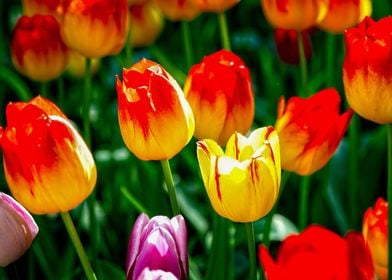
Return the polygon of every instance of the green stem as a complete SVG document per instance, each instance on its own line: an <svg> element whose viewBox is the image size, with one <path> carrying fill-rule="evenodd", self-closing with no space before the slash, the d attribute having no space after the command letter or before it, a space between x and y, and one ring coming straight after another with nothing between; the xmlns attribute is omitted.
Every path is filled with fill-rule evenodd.
<svg viewBox="0 0 392 280"><path fill-rule="evenodd" d="M359 135L358 137L359 129L359 118L355 113L352 118L350 123L348 135L349 139L349 182L349 201L350 219L350 227L355 229L360 219L358 219L359 215L358 206L359 193L358 192L360 183L358 179L359 171L359 158L358 154L359 146Z"/></svg>
<svg viewBox="0 0 392 280"><path fill-rule="evenodd" d="M308 222L308 218L309 212L308 208L309 206L309 200L310 180L311 176L303 176L301 177L300 188L299 211L298 216L298 227L301 232L306 226Z"/></svg>
<svg viewBox="0 0 392 280"><path fill-rule="evenodd" d="M90 123L89 114L90 105L91 91L91 58L86 58L85 63L85 71L84 90L84 94L83 115L83 123L84 139L89 148L91 146Z"/></svg>
<svg viewBox="0 0 392 280"><path fill-rule="evenodd" d="M141 213L146 213L148 216L148 212L144 206L124 187L121 187L120 190L125 197L134 207L137 210Z"/></svg>
<svg viewBox="0 0 392 280"><path fill-rule="evenodd" d="M297 32L298 46L300 62L301 78L303 90L303 96L308 96L309 92L308 93L307 82L308 78L307 69L307 65L304 47L303 40L302 32L300 31Z"/></svg>
<svg viewBox="0 0 392 280"><path fill-rule="evenodd" d="M391 205L392 201L392 124L387 124L388 154L388 179L387 193L388 205ZM388 215L388 241L389 239L388 246L388 267L392 269L392 241L391 243L392 237L392 220L390 217L391 210ZM392 274L390 270L388 274L388 280L392 280Z"/></svg>
<svg viewBox="0 0 392 280"><path fill-rule="evenodd" d="M28 101L32 98L32 94L27 86L21 78L12 71L4 66L0 66L0 81L4 84L8 85L12 90L14 90L19 100L24 101Z"/></svg>
<svg viewBox="0 0 392 280"><path fill-rule="evenodd" d="M328 87L330 87L334 86L334 78L336 75L336 68L335 70L336 64L336 57L335 59L336 51L336 37L337 35L332 33L326 32L327 39L326 46L326 83Z"/></svg>
<svg viewBox="0 0 392 280"><path fill-rule="evenodd" d="M223 48L227 50L231 51L230 37L229 36L228 27L225 13L223 12L219 13L218 12L219 29L220 27L221 40Z"/></svg>
<svg viewBox="0 0 392 280"><path fill-rule="evenodd" d="M49 82L41 82L40 87L40 95L46 98L48 98L48 92Z"/></svg>
<svg viewBox="0 0 392 280"><path fill-rule="evenodd" d="M186 57L187 69L189 70L192 65L193 61L193 52L191 38L189 23L188 21L184 20L181 23L182 34Z"/></svg>
<svg viewBox="0 0 392 280"><path fill-rule="evenodd" d="M60 76L57 80L58 99L58 104L61 108L64 104L64 80L62 76Z"/></svg>
<svg viewBox="0 0 392 280"><path fill-rule="evenodd" d="M129 29L126 40L125 49L125 56L126 62L123 64L127 67L132 65L132 48L131 39L132 33L131 35L131 30Z"/></svg>
<svg viewBox="0 0 392 280"><path fill-rule="evenodd" d="M249 279L251 280L255 280L257 279L256 260L256 253L255 242L253 224L252 222L248 223L245 223L246 230L248 243L249 263L250 266L249 271L250 275Z"/></svg>
<svg viewBox="0 0 392 280"><path fill-rule="evenodd" d="M60 212L61 216L69 235L73 244L78 255L86 275L88 280L95 280L97 279L86 254L75 227L69 212Z"/></svg>
<svg viewBox="0 0 392 280"><path fill-rule="evenodd" d="M172 174L170 167L169 161L166 159L162 160L161 161L162 168L164 175L164 176L168 191L170 201L173 215L175 216L179 214L180 214L180 209L179 209L177 197Z"/></svg>
<svg viewBox="0 0 392 280"><path fill-rule="evenodd" d="M272 224L272 220L274 215L276 212L281 197L284 189L284 187L291 173L286 171L285 170L282 174L282 181L281 181L279 193L275 203L272 209L268 215L266 216L263 231L263 241L262 239L263 244L267 247L269 247L270 241L270 233Z"/></svg>

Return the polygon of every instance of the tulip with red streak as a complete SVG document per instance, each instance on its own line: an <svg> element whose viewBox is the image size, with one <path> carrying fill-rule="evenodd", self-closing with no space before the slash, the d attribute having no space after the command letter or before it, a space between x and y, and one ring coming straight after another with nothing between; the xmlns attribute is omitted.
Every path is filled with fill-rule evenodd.
<svg viewBox="0 0 392 280"><path fill-rule="evenodd" d="M96 167L92 155L84 141L71 123L56 105L48 100L38 96L27 102L8 103L6 110L7 126L0 131L0 144L3 154L3 163L6 181L15 199L31 212L35 214L46 214L70 211L84 201L94 188L96 180Z"/></svg>
<svg viewBox="0 0 392 280"><path fill-rule="evenodd" d="M286 105L283 97L280 99L278 109L278 117L275 126L279 136L281 149L282 169L294 172L300 175L310 175L323 167L333 155L346 131L352 116L353 112L351 108L341 115L339 113L340 101L340 97L337 91L333 88L328 88L321 91L306 99L299 97L294 97L290 98Z"/></svg>
<svg viewBox="0 0 392 280"><path fill-rule="evenodd" d="M68 48L64 44L60 35L60 25L54 17L49 15L35 15L31 17L25 16L20 17L14 28L11 41L11 56L13 64L19 72L33 80L43 82L56 78L65 70L67 63Z"/></svg>
<svg viewBox="0 0 392 280"><path fill-rule="evenodd" d="M190 140L194 132L194 120L191 108L186 100L184 95L178 84L170 74L160 65L152 61L145 59L141 60L128 69L123 69L123 82L117 76L118 112L118 117L122 136L125 143L129 150L142 160L156 160L169 159L176 155Z"/></svg>
<svg viewBox="0 0 392 280"><path fill-rule="evenodd" d="M357 27L345 31L345 40L346 52L343 64L343 79L345 92L347 100L352 109L362 117L377 123L382 124L392 123L392 40L392 16L388 16L376 22L367 16Z"/></svg>
<svg viewBox="0 0 392 280"><path fill-rule="evenodd" d="M369 247L373 257L376 272L380 280L384 280L388 279L388 250L387 252L388 244L388 203L381 197L377 199L377 200L373 208L368 208L364 215L363 219L363 223L362 232L365 240Z"/></svg>

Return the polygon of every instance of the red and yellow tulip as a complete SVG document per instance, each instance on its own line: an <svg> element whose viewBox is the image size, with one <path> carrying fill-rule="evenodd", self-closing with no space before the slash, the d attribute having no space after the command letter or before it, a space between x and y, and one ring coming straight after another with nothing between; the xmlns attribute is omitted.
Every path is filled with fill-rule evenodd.
<svg viewBox="0 0 392 280"><path fill-rule="evenodd" d="M196 5L200 11L207 12L213 12L220 13L232 7L240 2L240 0L192 0Z"/></svg>
<svg viewBox="0 0 392 280"><path fill-rule="evenodd" d="M188 21L193 20L200 12L200 11L192 0L155 0L155 2L158 6L164 15L164 16L173 21L187 20Z"/></svg>
<svg viewBox="0 0 392 280"><path fill-rule="evenodd" d="M128 17L127 0L63 0L62 7L63 16L62 18L61 31L64 42L71 48L79 52L86 57L95 58L116 54L122 49L125 43L128 27Z"/></svg>
<svg viewBox="0 0 392 280"><path fill-rule="evenodd" d="M3 154L3 162L6 180L13 195L21 204L34 214L43 214L65 212L78 206L93 190L96 180L96 167L91 153L83 140L76 130L58 107L48 100L38 96L27 103L23 102L8 103L6 110L7 126L0 132L0 143Z"/></svg>
<svg viewBox="0 0 392 280"><path fill-rule="evenodd" d="M33 80L42 82L54 79L60 75L65 70L67 63L67 55L68 49L61 39L60 32L60 25L54 17L49 15L35 15L31 17L22 16L18 21L14 29L11 42L11 55L13 64L19 72Z"/></svg>
<svg viewBox="0 0 392 280"><path fill-rule="evenodd" d="M380 124L386 124L392 122L392 52L392 42L391 38L392 28L392 16L388 16L376 22L367 16L357 27L350 29L345 32L345 39L346 53L343 65L343 79L345 92L348 103L353 109L357 113L364 118Z"/></svg>
<svg viewBox="0 0 392 280"><path fill-rule="evenodd" d="M38 14L47 15L51 15L58 19L60 18L61 14L61 4L62 0L22 0L22 3L23 13L28 16L32 16Z"/></svg>
<svg viewBox="0 0 392 280"><path fill-rule="evenodd" d="M333 88L329 88L321 91L306 99L298 97L293 97L289 99L286 106L284 98L281 97L278 108L278 118L275 125L276 130L279 136L280 142L282 162L282 169L294 172L300 175L310 175L323 167L329 160L332 156L345 133L353 113L351 109L340 115L339 113L340 97L337 91Z"/></svg>
<svg viewBox="0 0 392 280"><path fill-rule="evenodd" d="M219 145L224 146L227 142L230 136L236 131L243 134L247 133L251 127L254 116L254 98L249 71L245 64L238 56L231 52L226 50L221 50L208 56L204 57L202 62L193 66L190 70L184 85L184 92L194 113L196 126L195 135L198 140L208 138L217 141Z"/></svg>
<svg viewBox="0 0 392 280"><path fill-rule="evenodd" d="M363 223L362 232L365 240L369 247L372 254L376 272L380 280L384 280L388 279L388 203L381 197L377 199L374 208L368 208L364 215L363 219Z"/></svg>
<svg viewBox="0 0 392 280"><path fill-rule="evenodd" d="M371 0L329 0L329 6L328 11L326 17L317 25L321 28L329 32L336 33L342 33L347 29L352 27L356 25L363 20L366 16L370 16L372 9Z"/></svg>
<svg viewBox="0 0 392 280"><path fill-rule="evenodd" d="M215 141L208 139L197 142L197 155L203 181L212 206L218 214L235 222L253 222L265 216L272 208L278 196L281 177L279 141L276 131L271 127L265 127L254 130L248 138L238 133L234 133L230 138L227 144L225 153L222 149Z"/></svg>
<svg viewBox="0 0 392 280"><path fill-rule="evenodd" d="M169 159L176 155L189 141L193 135L194 131L194 120L192 111L181 89L178 84L170 74L160 65L152 61L145 59L141 60L128 69L123 69L123 82L117 76L118 111L118 115L121 133L124 141L129 150L142 160L156 160Z"/></svg>
<svg viewBox="0 0 392 280"><path fill-rule="evenodd" d="M264 14L268 22L275 28L292 29L299 31L306 29L315 25L323 20L327 12L329 0L261 0L261 3Z"/></svg>

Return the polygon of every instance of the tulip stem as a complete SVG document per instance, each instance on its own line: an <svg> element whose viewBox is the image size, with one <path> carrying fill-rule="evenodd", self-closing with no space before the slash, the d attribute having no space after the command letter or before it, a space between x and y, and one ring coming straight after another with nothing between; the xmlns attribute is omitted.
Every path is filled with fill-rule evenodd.
<svg viewBox="0 0 392 280"><path fill-rule="evenodd" d="M282 173L282 181L281 181L279 193L276 201L272 209L268 215L266 216L263 231L263 238L262 243L267 247L269 247L270 241L270 234L272 223L273 216L275 215L278 205L286 183L288 180L289 176L292 172L284 171Z"/></svg>
<svg viewBox="0 0 392 280"><path fill-rule="evenodd" d="M359 212L357 207L357 203L359 198L358 192L359 188L359 182L358 178L359 172L359 157L358 159L359 139L358 135L359 129L359 120L357 115L353 114L349 128L349 167L349 189L350 193L349 196L350 224L351 228L357 228L357 221L359 221L358 216L359 218Z"/></svg>
<svg viewBox="0 0 392 280"><path fill-rule="evenodd" d="M89 111L90 107L91 89L91 58L86 58L85 63L85 71L84 90L84 94L83 115L83 123L84 139L88 147L91 148L91 143L90 126Z"/></svg>
<svg viewBox="0 0 392 280"><path fill-rule="evenodd" d="M185 51L186 56L187 70L189 70L192 65L193 61L193 52L191 40L191 36L190 31L189 22L185 20L184 19L181 23L182 33Z"/></svg>
<svg viewBox="0 0 392 280"><path fill-rule="evenodd" d="M23 80L17 75L12 71L6 67L2 66L0 66L0 81L7 85L13 90L14 90L19 100L27 102L28 101L32 98L32 94L27 86Z"/></svg>
<svg viewBox="0 0 392 280"><path fill-rule="evenodd" d="M230 37L229 36L228 27L225 13L223 12L219 13L218 12L219 29L220 27L221 40L223 48L227 50L231 51Z"/></svg>
<svg viewBox="0 0 392 280"><path fill-rule="evenodd" d="M250 275L249 279L251 280L255 280L257 279L256 260L256 251L255 244L254 231L253 224L254 223L250 222L249 223L245 223L246 230L248 243L249 261L249 267L250 265L249 271Z"/></svg>
<svg viewBox="0 0 392 280"><path fill-rule="evenodd" d="M121 192L124 196L133 206L133 207L141 213L145 213L145 214L149 215L148 211L146 209L124 186L123 185L120 189Z"/></svg>
<svg viewBox="0 0 392 280"><path fill-rule="evenodd" d="M50 82L41 82L40 87L41 85L40 89L40 93L43 97L47 98L48 96L48 85L49 87L48 83Z"/></svg>
<svg viewBox="0 0 392 280"><path fill-rule="evenodd" d="M297 34L298 46L300 62L301 77L303 90L303 96L308 96L307 80L308 78L307 69L307 65L304 47L303 40L303 36L301 31L298 31Z"/></svg>
<svg viewBox="0 0 392 280"><path fill-rule="evenodd" d="M86 275L88 280L95 280L97 279L89 261L85 251L79 237L69 212L60 212L61 216L69 235L73 244L78 255Z"/></svg>
<svg viewBox="0 0 392 280"><path fill-rule="evenodd" d="M179 214L180 214L177 197L172 174L170 167L169 161L167 159L163 159L162 161L161 159L161 163L168 192L172 210L173 215L175 216Z"/></svg>
<svg viewBox="0 0 392 280"><path fill-rule="evenodd" d="M308 221L308 211L309 201L310 181L310 176L302 176L300 184L300 188L299 193L300 191L299 209L298 222L298 227L301 232L306 226Z"/></svg>
<svg viewBox="0 0 392 280"><path fill-rule="evenodd" d="M125 60L124 66L127 67L132 65L132 51L131 36L132 36L130 28L127 34L126 42L125 47Z"/></svg>
<svg viewBox="0 0 392 280"><path fill-rule="evenodd" d="M391 205L392 201L392 124L387 124L387 128L388 156L388 176L388 182L387 193L388 205ZM391 243L392 237L392 220L390 215L391 215L389 210L388 215L388 241L389 239L388 246L388 266L389 270L388 277L389 280L392 280L392 274L390 270L391 270L392 266L392 241Z"/></svg>

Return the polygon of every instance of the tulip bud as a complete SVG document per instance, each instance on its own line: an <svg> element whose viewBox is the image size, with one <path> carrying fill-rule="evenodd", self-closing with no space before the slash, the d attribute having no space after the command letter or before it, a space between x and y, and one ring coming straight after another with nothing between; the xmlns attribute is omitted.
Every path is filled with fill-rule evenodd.
<svg viewBox="0 0 392 280"><path fill-rule="evenodd" d="M128 26L128 17L127 0L64 0L62 5L63 15L61 32L65 43L71 48L79 52L86 57L95 58L116 54L124 47Z"/></svg>
<svg viewBox="0 0 392 280"><path fill-rule="evenodd" d="M56 78L65 70L67 63L67 48L63 42L60 35L60 26L56 19L49 15L35 15L31 17L22 16L18 21L14 29L11 42L11 53L12 61L17 70L32 80L43 82Z"/></svg>
<svg viewBox="0 0 392 280"><path fill-rule="evenodd" d="M225 154L217 143L212 140L208 139L197 142L197 155L205 188L213 208L218 214L235 222L253 222L265 216L272 208L278 196L281 176L280 157L279 141L276 131L271 127L264 127L253 131L248 138L245 137L238 133L234 133L230 138L227 144Z"/></svg>
<svg viewBox="0 0 392 280"><path fill-rule="evenodd" d="M392 28L392 16L388 16L376 22L372 19L367 17L357 27L347 30L345 34L345 39L346 53L343 64L343 79L346 97L349 104L353 109L357 113L362 117L380 124L392 123L392 57L392 42L391 38Z"/></svg>
<svg viewBox="0 0 392 280"><path fill-rule="evenodd" d="M143 59L128 69L123 69L123 82L117 76L118 111L120 128L123 139L129 150L142 160L154 160L169 159L176 155L190 140L194 131L194 121L192 111L181 89L178 84L170 74L166 72L162 66L152 61Z"/></svg>
<svg viewBox="0 0 392 280"><path fill-rule="evenodd" d="M161 32L163 28L164 24L164 19L162 14L158 6L152 1L147 1L147 2L140 4L131 5L129 8L130 14L130 40L132 47L140 47L147 46L151 44L157 39Z"/></svg>
<svg viewBox="0 0 392 280"><path fill-rule="evenodd" d="M43 214L65 212L79 205L93 190L96 180L96 167L91 153L83 140L76 130L58 107L48 100L38 96L27 103L23 102L9 103L6 109L7 127L0 130L0 143L3 154L3 161L6 180L13 195L21 204L34 214Z"/></svg>
<svg viewBox="0 0 392 280"><path fill-rule="evenodd" d="M180 214L170 219L164 216L156 216L150 219L143 212L136 221L133 227L129 242L126 266L126 270L127 280L136 279L162 279L164 278L143 278L143 275L164 275L168 277L164 279L177 279L184 280L188 278L187 234L187 232L184 218Z"/></svg>
<svg viewBox="0 0 392 280"><path fill-rule="evenodd" d="M377 275L378 275L380 280L384 280L388 279L388 203L381 197L377 199L374 208L368 208L364 215L363 220L363 224L362 231L365 241L369 245L373 258Z"/></svg>
<svg viewBox="0 0 392 280"><path fill-rule="evenodd" d="M31 245L39 230L32 216L16 201L12 197L0 192L0 267L4 267L13 262L23 255Z"/></svg>
<svg viewBox="0 0 392 280"><path fill-rule="evenodd" d="M333 33L342 33L347 29L352 27L356 25L363 20L366 16L370 16L372 8L371 0L328 0L330 1L328 9L326 16L318 25L320 28Z"/></svg>
<svg viewBox="0 0 392 280"><path fill-rule="evenodd" d="M239 0L193 0L193 1L196 5L200 11L209 12L221 13L239 3L241 1Z"/></svg>
<svg viewBox="0 0 392 280"><path fill-rule="evenodd" d="M188 21L193 20L200 12L200 11L196 6L192 0L155 0L155 2L164 15L169 19L173 21L187 20Z"/></svg>
<svg viewBox="0 0 392 280"><path fill-rule="evenodd" d="M190 70L184 86L184 92L192 108L195 118L195 126L196 124L195 137L200 140L209 138L217 141L219 145L224 146L227 142L230 136L236 131L242 134L246 134L251 127L254 116L254 99L249 70L241 59L232 52L225 50L220 51L204 57L202 62L193 66Z"/></svg>
<svg viewBox="0 0 392 280"><path fill-rule="evenodd" d="M340 101L340 97L335 88L329 88L321 91L306 99L298 97L291 97L285 106L284 98L280 98L278 109L278 118L275 125L280 140L282 163L282 169L294 172L302 176L309 175L320 169L329 161L339 144L345 133L353 113L351 109L340 115L339 113Z"/></svg>
<svg viewBox="0 0 392 280"><path fill-rule="evenodd" d="M299 64L300 60L299 56L298 37L297 31L293 30L289 30L277 28L274 34L275 43L277 51L279 57L284 63L293 64ZM302 40L304 48L305 56L309 60L312 55L312 47L310 37L308 30L302 30Z"/></svg>
<svg viewBox="0 0 392 280"><path fill-rule="evenodd" d="M262 8L267 21L275 28L292 29L299 31L312 27L319 22L326 16L329 0L283 0L261 0Z"/></svg>

